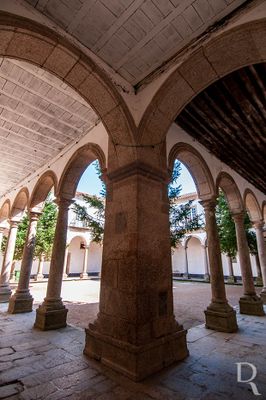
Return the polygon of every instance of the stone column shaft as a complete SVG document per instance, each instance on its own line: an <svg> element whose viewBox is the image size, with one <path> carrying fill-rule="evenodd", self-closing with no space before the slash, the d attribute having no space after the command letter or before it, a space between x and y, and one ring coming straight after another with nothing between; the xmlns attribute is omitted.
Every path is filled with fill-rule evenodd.
<svg viewBox="0 0 266 400"><path fill-rule="evenodd" d="M233 283L235 282L235 278L233 268L232 257L228 255L226 255L227 259L228 267L229 274L227 282L229 283Z"/></svg>
<svg viewBox="0 0 266 400"><path fill-rule="evenodd" d="M66 243L68 223L68 210L72 200L61 198L57 199L58 209L58 214L51 260L48 283L46 296L43 302L36 311L36 318L34 327L44 330L55 329L67 326L66 325L66 320L67 310L63 304L61 297L61 290L64 265Z"/></svg>
<svg viewBox="0 0 266 400"><path fill-rule="evenodd" d="M135 162L118 169L108 175L102 267L101 279L100 308L96 321L86 329L86 342L84 353L99 360L135 380L139 380L178 360L185 358L188 354L186 343L186 332L175 320L173 310L173 301L170 234L169 223L169 203L167 195L167 170L160 170L143 162Z"/></svg>
<svg viewBox="0 0 266 400"><path fill-rule="evenodd" d="M263 283L263 288L261 293L260 296L264 304L266 304L266 247L263 233L263 229L264 223L261 221L254 223L254 226L256 230L256 237L257 241L258 255L260 263L261 270Z"/></svg>
<svg viewBox="0 0 266 400"><path fill-rule="evenodd" d="M34 253L36 240L37 225L40 214L41 213L32 211L29 214L29 224L28 228L27 235L24 247L19 280L18 287L15 294L10 298L8 312L11 313L15 313L28 312L32 311L32 307L33 299L30 293L29 289L29 285Z"/></svg>
<svg viewBox="0 0 266 400"><path fill-rule="evenodd" d="M0 281L0 302L8 302L12 292L11 291L9 284L10 275L13 258L15 249L16 238L18 227L19 221L14 219L10 221L10 228L5 252L3 260Z"/></svg>
<svg viewBox="0 0 266 400"><path fill-rule="evenodd" d="M209 282L210 280L209 268L208 259L207 250L207 246L203 245L202 246L203 252L204 268L204 277L205 281Z"/></svg>
<svg viewBox="0 0 266 400"><path fill-rule="evenodd" d="M84 253L83 266L83 270L81 274L80 275L81 278L84 279L88 278L87 268L88 262L88 253L89 249L88 246L85 246Z"/></svg>
<svg viewBox="0 0 266 400"><path fill-rule="evenodd" d="M232 307L229 305L226 297L224 279L222 264L219 238L215 215L216 199L211 199L201 202L205 212L205 219L208 247L210 276L212 295L212 299L210 304L205 312L206 320L206 328L212 329L220 331L233 332L237 330L236 314Z"/></svg>
<svg viewBox="0 0 266 400"><path fill-rule="evenodd" d="M244 213L234 214L233 217L235 223L237 243L238 253L240 263L242 278L244 292L244 296L240 298L239 304L240 306L240 313L252 315L264 315L263 304L260 298L256 294L253 278L250 258L250 254L246 235L244 223Z"/></svg>
<svg viewBox="0 0 266 400"><path fill-rule="evenodd" d="M43 273L44 259L44 255L42 254L39 259L38 266L37 274L35 278L36 281L42 280L44 277Z"/></svg>
<svg viewBox="0 0 266 400"><path fill-rule="evenodd" d="M64 261L63 274L63 279L67 279L68 275L67 274L67 270L68 254L69 254L68 250L68 246L66 246L65 253Z"/></svg>
<svg viewBox="0 0 266 400"><path fill-rule="evenodd" d="M189 277L188 261L187 248L187 244L184 249L185 249L185 271L183 275L183 278L188 279Z"/></svg>

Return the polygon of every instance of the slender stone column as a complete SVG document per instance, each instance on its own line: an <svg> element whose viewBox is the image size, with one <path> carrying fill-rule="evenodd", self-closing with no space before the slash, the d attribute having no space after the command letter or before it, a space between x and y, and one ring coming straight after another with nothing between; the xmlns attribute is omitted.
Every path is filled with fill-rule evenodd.
<svg viewBox="0 0 266 400"><path fill-rule="evenodd" d="M256 280L255 281L257 286L263 286L262 272L261 270L259 256L260 255L256 254L254 255L255 259L255 262L257 274Z"/></svg>
<svg viewBox="0 0 266 400"><path fill-rule="evenodd" d="M69 254L68 249L68 244L65 249L64 265L63 270L63 279L67 279L68 277L67 270L68 254Z"/></svg>
<svg viewBox="0 0 266 400"><path fill-rule="evenodd" d="M263 288L261 293L260 296L264 304L266 304L266 247L264 239L263 230L264 223L261 221L253 223L256 230L256 237L257 241L258 253L261 269L263 282Z"/></svg>
<svg viewBox="0 0 266 400"><path fill-rule="evenodd" d="M36 311L36 318L34 327L45 330L61 328L66 326L66 322L67 310L64 305L60 296L61 292L62 281L64 265L66 243L68 223L68 211L69 207L73 201L68 199L61 198L57 199L58 209L58 214L51 260L48 283L46 296L43 302Z"/></svg>
<svg viewBox="0 0 266 400"><path fill-rule="evenodd" d="M204 268L204 279L206 282L210 282L209 266L208 263L207 246L203 245L202 246L203 252Z"/></svg>
<svg viewBox="0 0 266 400"><path fill-rule="evenodd" d="M1 248L3 237L4 232L5 228L6 227L0 226L0 251L1 253Z"/></svg>
<svg viewBox="0 0 266 400"><path fill-rule="evenodd" d="M16 238L18 227L19 220L13 218L10 222L10 228L4 257L2 267L0 281L0 303L4 302L8 302L12 292L10 288L9 282L11 269L15 248Z"/></svg>
<svg viewBox="0 0 266 400"><path fill-rule="evenodd" d="M186 331L175 320L173 310L173 300L170 235L169 222L169 203L167 195L167 183L168 177L166 169L161 171L139 160L113 171L108 175L103 254L99 313L95 322L86 329L86 341L84 353L98 360L134 380L139 380L178 360L184 359L188 354L186 342Z"/></svg>
<svg viewBox="0 0 266 400"><path fill-rule="evenodd" d="M80 278L83 279L89 278L88 277L87 269L88 261L88 253L89 247L87 246L85 246L84 253L83 266L83 270L81 274L80 273Z"/></svg>
<svg viewBox="0 0 266 400"><path fill-rule="evenodd" d="M32 266L36 239L36 235L37 227L38 220L41 214L40 212L30 211L29 216L29 224L28 228L26 241L24 247L19 280L18 287L14 295L10 298L8 312L13 314L17 313L30 312L32 311L32 307L33 299L30 293L29 288L29 284Z"/></svg>
<svg viewBox="0 0 266 400"><path fill-rule="evenodd" d="M240 313L252 315L264 315L263 304L262 300L256 295L252 272L249 249L244 225L244 213L234 214L233 217L235 224L237 241L238 253L240 264L243 286L244 292L244 296L241 297L239 301L240 309Z"/></svg>
<svg viewBox="0 0 266 400"><path fill-rule="evenodd" d="M185 271L183 275L184 280L185 279L189 279L188 264L187 246L186 244L184 248L185 250Z"/></svg>
<svg viewBox="0 0 266 400"><path fill-rule="evenodd" d="M228 255L226 255L227 259L229 274L227 281L229 283L235 283L235 278L234 274L233 269L232 257Z"/></svg>
<svg viewBox="0 0 266 400"><path fill-rule="evenodd" d="M207 328L219 331L234 332L238 329L236 318L236 313L228 303L226 296L222 264L219 238L215 215L216 199L209 199L211 200L200 201L205 211L205 219L208 247L211 286L212 294L212 299L210 304L205 311L206 323Z"/></svg>
<svg viewBox="0 0 266 400"><path fill-rule="evenodd" d="M43 273L44 259L44 254L42 254L39 259L37 274L35 278L35 281L39 281L43 279L44 277Z"/></svg>

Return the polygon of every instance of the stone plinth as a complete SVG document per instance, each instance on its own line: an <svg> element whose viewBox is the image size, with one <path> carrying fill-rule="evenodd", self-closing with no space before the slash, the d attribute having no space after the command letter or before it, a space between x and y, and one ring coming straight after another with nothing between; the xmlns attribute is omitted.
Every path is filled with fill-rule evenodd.
<svg viewBox="0 0 266 400"><path fill-rule="evenodd" d="M67 326L66 322L68 309L62 304L61 305L50 305L50 307L47 307L43 305L39 306L39 307L36 311L36 317L34 325L34 328L37 328L43 330L51 330L56 329L63 328Z"/></svg>
<svg viewBox="0 0 266 400"><path fill-rule="evenodd" d="M19 313L30 312L32 311L33 299L27 289L24 294L22 291L18 292L18 291L10 298L9 302L8 313L13 313L11 314Z"/></svg>
<svg viewBox="0 0 266 400"><path fill-rule="evenodd" d="M245 314L252 315L261 316L265 315L265 313L263 307L263 302L261 298L257 296L244 296L239 299L240 312L241 314Z"/></svg>
<svg viewBox="0 0 266 400"><path fill-rule="evenodd" d="M222 304L216 303L211 303L204 312L206 320L206 325L205 323L206 328L218 331L225 332L237 332L238 328L236 317L236 311L228 304L220 303Z"/></svg>
<svg viewBox="0 0 266 400"><path fill-rule="evenodd" d="M93 330L93 324L86 331L86 342L84 352L87 355L99 361L135 381L139 381L156 372L178 361L182 360L188 356L188 351L186 341L186 337L187 331L183 329L171 334L155 340L147 344L138 346L129 344L129 343L117 340L109 336L99 334Z"/></svg>

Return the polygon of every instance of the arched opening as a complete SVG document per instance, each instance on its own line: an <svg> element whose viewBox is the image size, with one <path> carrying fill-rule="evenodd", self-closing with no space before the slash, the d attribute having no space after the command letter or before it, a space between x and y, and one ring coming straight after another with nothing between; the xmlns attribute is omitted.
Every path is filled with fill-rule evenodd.
<svg viewBox="0 0 266 400"><path fill-rule="evenodd" d="M252 222L254 222L262 220L262 212L260 208L259 204L256 197L252 191L248 189L247 189L244 194L244 201L245 209L247 210L249 217Z"/></svg>
<svg viewBox="0 0 266 400"><path fill-rule="evenodd" d="M195 236L191 236L186 243L187 249L188 269L188 273L191 278L198 279L203 279L205 274L204 261L204 257L201 240L197 237Z"/></svg>
<svg viewBox="0 0 266 400"><path fill-rule="evenodd" d="M88 244L85 238L86 237L78 236L74 236L71 240L68 246L68 252L66 268L66 272L68 276L80 276L85 268L86 273L88 269L88 260L85 260L85 254L86 246L88 246ZM86 264L84 267L84 262L86 262Z"/></svg>
<svg viewBox="0 0 266 400"><path fill-rule="evenodd" d="M28 207L29 199L29 193L27 188L24 188L20 190L20 191L17 195L12 204L11 210L10 213L10 218L16 218L19 220L22 218L23 214Z"/></svg>

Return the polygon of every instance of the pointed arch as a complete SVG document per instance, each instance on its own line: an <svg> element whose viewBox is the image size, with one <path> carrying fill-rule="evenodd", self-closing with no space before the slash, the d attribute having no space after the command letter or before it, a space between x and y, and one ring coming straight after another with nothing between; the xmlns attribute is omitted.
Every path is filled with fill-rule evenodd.
<svg viewBox="0 0 266 400"><path fill-rule="evenodd" d="M96 144L92 143L88 143L77 150L72 156L68 162L61 176L56 194L56 196L62 197L66 198L71 199L75 197L76 189L81 176L87 167L94 161L98 159L103 173L106 169L106 161L104 153L100 146Z"/></svg>
<svg viewBox="0 0 266 400"><path fill-rule="evenodd" d="M11 211L10 214L10 218L12 218L16 217L21 218L26 208L28 208L29 200L29 192L27 188L25 187L21 189L17 195L12 205Z"/></svg>
<svg viewBox="0 0 266 400"><path fill-rule="evenodd" d="M9 219L10 217L11 203L9 199L6 199L2 206L1 205L0 212L0 223L5 221Z"/></svg>
<svg viewBox="0 0 266 400"><path fill-rule="evenodd" d="M57 177L55 173L51 170L49 170L44 173L38 180L34 188L30 198L29 204L29 208L32 208L43 204L46 199L52 188L54 188L54 192L56 193L58 184Z"/></svg>
<svg viewBox="0 0 266 400"><path fill-rule="evenodd" d="M204 200L212 198L216 196L216 190L214 184L213 178L209 169L206 163L203 158L200 154L195 148L188 144L180 142L173 146L169 154L168 163L170 171L172 171L174 166L174 161L177 159L186 166L190 173L194 181L199 199Z"/></svg>
<svg viewBox="0 0 266 400"><path fill-rule="evenodd" d="M261 221L263 218L262 214L262 210L261 210L257 199L255 195L250 189L246 189L243 196L244 200L244 203L246 210L248 213L250 220L253 222Z"/></svg>
<svg viewBox="0 0 266 400"><path fill-rule="evenodd" d="M217 193L219 188L222 190L225 196L228 203L229 208L232 214L236 214L241 213L244 211L244 207L242 198L238 187L235 181L234 180L228 173L224 172L220 172L216 180Z"/></svg>

